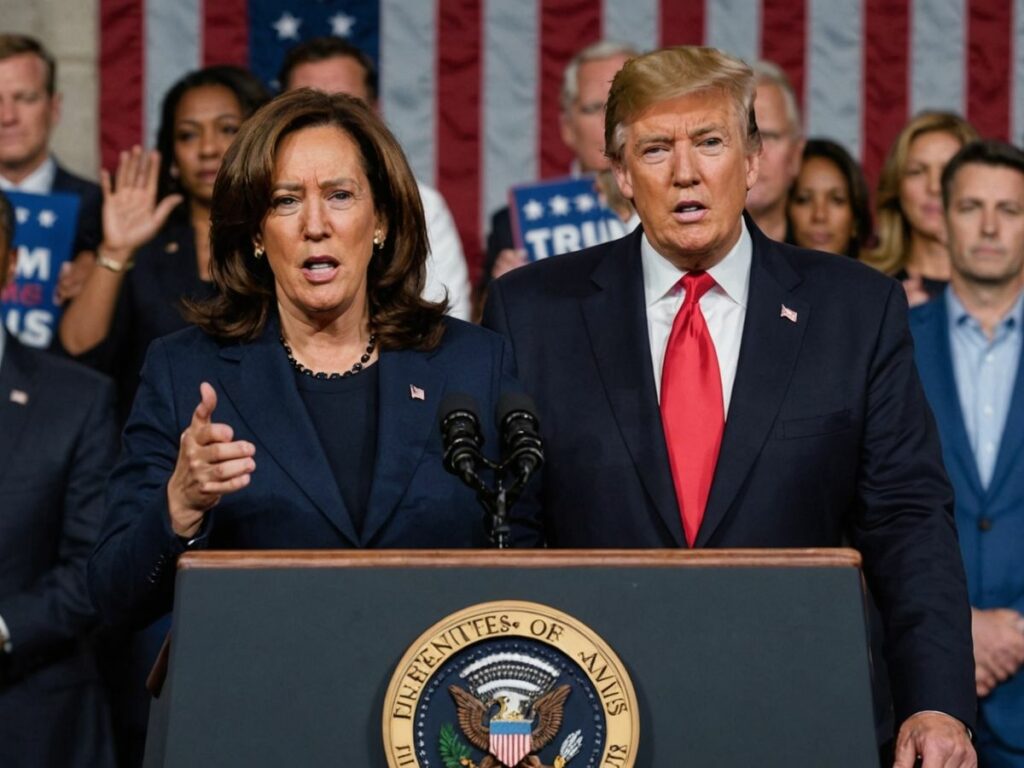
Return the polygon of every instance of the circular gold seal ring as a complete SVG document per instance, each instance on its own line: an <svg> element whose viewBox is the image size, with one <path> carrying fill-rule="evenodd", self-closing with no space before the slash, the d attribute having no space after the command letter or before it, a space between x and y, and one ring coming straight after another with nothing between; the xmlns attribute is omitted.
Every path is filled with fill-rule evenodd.
<svg viewBox="0 0 1024 768"><path fill-rule="evenodd" d="M432 626L415 640L397 666L386 693L383 710L383 738L388 768L421 768L414 723L420 697L432 677L456 654L478 643L523 637L556 649L575 664L579 671L590 683L599 698L605 721L605 741L600 760L591 762L603 768L631 768L635 764L639 732L638 706L634 688L623 664L613 650L589 627L565 613L541 604L522 601L498 601L478 604L449 615Z"/></svg>

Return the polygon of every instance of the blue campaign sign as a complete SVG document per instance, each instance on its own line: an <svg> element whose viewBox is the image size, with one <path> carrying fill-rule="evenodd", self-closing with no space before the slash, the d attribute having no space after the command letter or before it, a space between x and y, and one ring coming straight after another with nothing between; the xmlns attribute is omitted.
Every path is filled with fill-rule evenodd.
<svg viewBox="0 0 1024 768"><path fill-rule="evenodd" d="M54 300L61 266L70 259L76 230L79 208L79 196L63 193L40 195L9 191L6 195L14 207L16 215L16 229L13 242L18 254L15 279L0 295L0 314L9 331L27 345L42 348L49 347L62 309Z"/></svg>
<svg viewBox="0 0 1024 768"><path fill-rule="evenodd" d="M627 234L625 225L597 193L593 177L564 178L515 187L510 190L510 208L513 234L517 247L526 249L529 260L533 261L603 243Z"/></svg>

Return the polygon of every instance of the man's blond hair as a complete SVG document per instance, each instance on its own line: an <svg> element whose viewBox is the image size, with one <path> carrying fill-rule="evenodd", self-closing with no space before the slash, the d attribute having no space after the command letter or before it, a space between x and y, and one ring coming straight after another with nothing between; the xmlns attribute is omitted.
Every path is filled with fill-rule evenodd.
<svg viewBox="0 0 1024 768"><path fill-rule="evenodd" d="M625 127L653 104L699 92L720 92L733 102L741 135L745 138L747 153L760 151L761 141L754 116L753 106L756 87L755 75L749 66L741 60L710 47L680 46L655 51L629 60L615 76L607 102L605 128L606 155L614 162L621 162L625 138Z"/></svg>

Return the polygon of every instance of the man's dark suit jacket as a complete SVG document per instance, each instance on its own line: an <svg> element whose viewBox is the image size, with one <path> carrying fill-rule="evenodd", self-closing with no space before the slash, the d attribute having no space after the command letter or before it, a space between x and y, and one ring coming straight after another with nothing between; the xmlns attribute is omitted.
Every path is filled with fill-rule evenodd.
<svg viewBox="0 0 1024 768"><path fill-rule="evenodd" d="M1024 613L1024 354L1018 361L1011 399L991 481L986 486L982 483L965 424L954 369L946 296L941 293L938 298L911 310L910 326L925 392L937 418L945 460L956 494L956 516L972 606L983 609L1010 608ZM978 703L985 727L1009 748L1024 752L1024 671L1018 671Z"/></svg>
<svg viewBox="0 0 1024 768"><path fill-rule="evenodd" d="M102 613L110 619L140 624L171 609L175 560L185 547L171 529L165 489L177 459L180 433L187 428L199 399L199 383L207 380L219 394L213 420L231 425L235 439L254 442L256 468L247 487L224 497L205 517L204 547L242 549L371 548L477 548L489 546L482 514L473 491L443 469L438 410L445 393L456 392L475 397L483 415L485 447L498 444L491 417L502 391L521 388L509 375L512 366L506 343L494 333L448 317L441 345L429 352L410 350L382 351L379 358L377 451L368 507L360 530L348 511L280 343L276 318L252 343L220 343L194 327L157 340L150 348L136 399L124 433L124 450L111 478L108 496L109 517L88 569L91 590ZM514 537L522 543L538 542L537 507L526 500L515 510Z"/></svg>
<svg viewBox="0 0 1024 768"><path fill-rule="evenodd" d="M97 670L85 636L96 620L85 582L85 567L104 516L103 490L117 450L112 383L80 365L24 347L8 334L0 367L0 612L12 636L12 653L3 655L0 676L0 766L47 766L112 765L112 747L106 706L98 682Z"/></svg>
<svg viewBox="0 0 1024 768"><path fill-rule="evenodd" d="M952 513L953 496L943 468L936 431L915 370L904 295L898 283L850 260L782 245L765 238L747 219L754 245L748 303L737 372L718 462L697 547L824 547L840 545L845 532L863 555L866 576L883 612L896 715L900 720L919 710L939 710L973 724L975 707L969 609ZM684 547L685 543L660 418L649 345L640 255L642 228L623 239L516 270L492 284L483 322L511 340L522 384L537 400L547 455L543 501L550 545L561 547ZM783 306L797 313L796 322L782 316Z"/></svg>
<svg viewBox="0 0 1024 768"><path fill-rule="evenodd" d="M102 190L97 184L75 175L58 165L52 188L53 192L73 193L80 197L80 205L77 229L72 254L77 254L83 250L96 251L102 240Z"/></svg>

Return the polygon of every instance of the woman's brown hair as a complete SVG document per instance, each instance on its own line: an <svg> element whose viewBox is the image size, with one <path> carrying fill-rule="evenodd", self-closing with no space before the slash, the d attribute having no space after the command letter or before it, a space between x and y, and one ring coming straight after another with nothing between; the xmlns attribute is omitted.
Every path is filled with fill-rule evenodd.
<svg viewBox="0 0 1024 768"><path fill-rule="evenodd" d="M397 141L380 119L363 101L340 93L331 95L305 88L287 92L265 105L246 121L225 156L215 184L211 214L211 276L220 294L209 301L188 304L189 319L214 337L245 342L260 336L275 307L275 281L267 260L254 258L254 243L271 202L271 187L277 150L284 136L308 127L333 125L350 137L359 148L377 214L386 222L387 238L382 248L376 249L368 267L367 287L370 322L382 349L431 349L439 343L444 330L443 318L447 302L433 303L421 298L429 247L422 205L414 176Z"/></svg>

